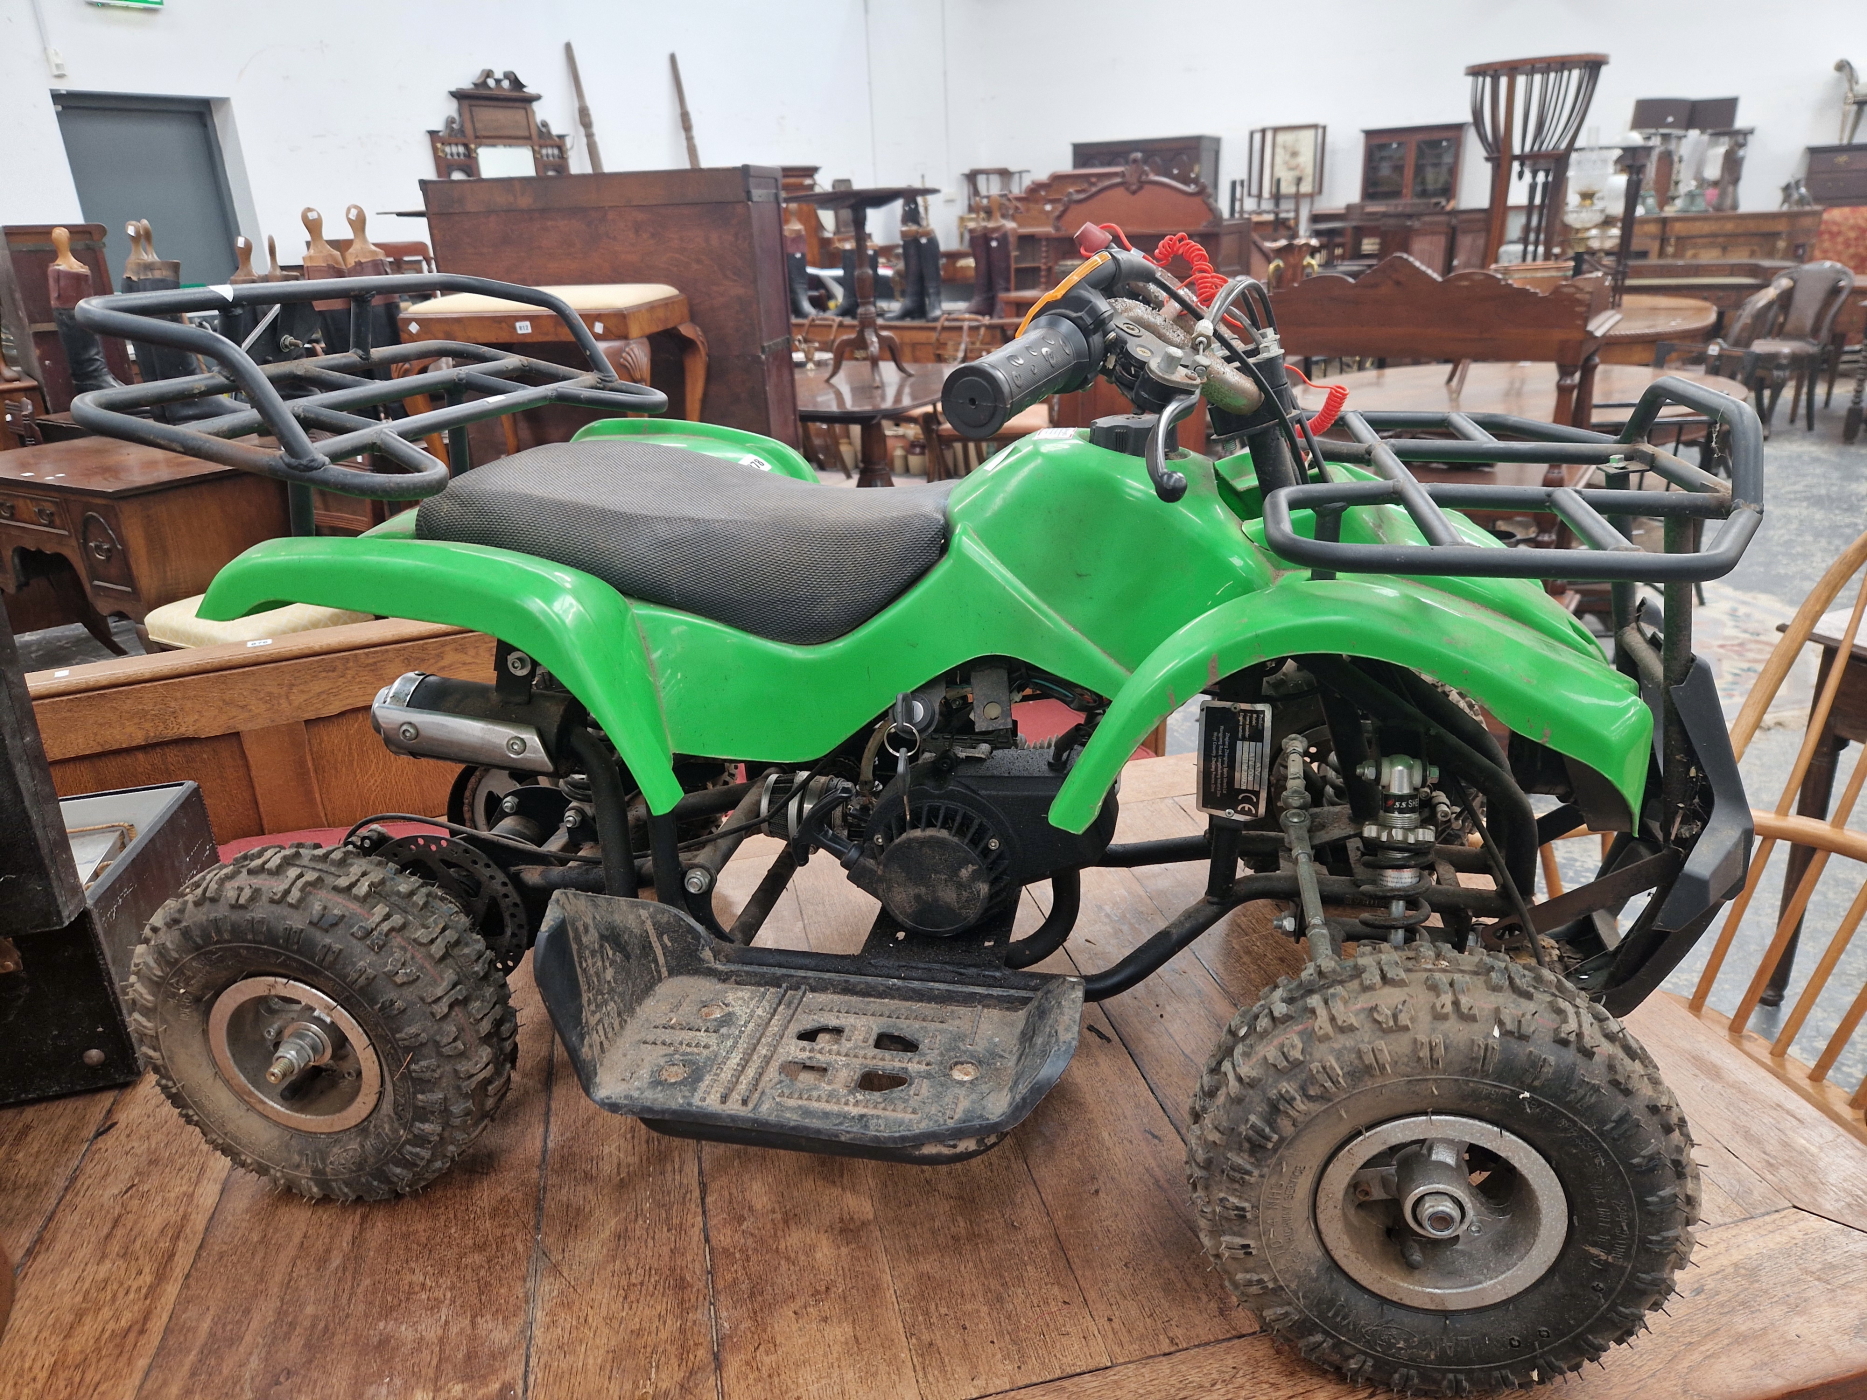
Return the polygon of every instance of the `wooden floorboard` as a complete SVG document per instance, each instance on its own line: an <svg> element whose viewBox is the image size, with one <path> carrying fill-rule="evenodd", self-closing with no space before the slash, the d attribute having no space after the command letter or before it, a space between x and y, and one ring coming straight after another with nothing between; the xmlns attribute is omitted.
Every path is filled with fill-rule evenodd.
<svg viewBox="0 0 1867 1400"><path fill-rule="evenodd" d="M1003 1394L1003 1400L1155 1400L1328 1400L1371 1395L1366 1387L1348 1387L1260 1335L1169 1354L1164 1354L1101 1371L1087 1373Z"/></svg>
<svg viewBox="0 0 1867 1400"><path fill-rule="evenodd" d="M927 1400L959 1400L1109 1364L1112 1359L1027 1163L1022 1140L1015 1136L997 1149L965 1163L939 1168L870 1164L870 1190L922 1396Z"/></svg>
<svg viewBox="0 0 1867 1400"><path fill-rule="evenodd" d="M166 1334L138 1394L139 1400L189 1400L209 1396L293 1396L307 1389L364 1400L395 1400L412 1395L499 1397L521 1393L529 1328L528 1273L537 1232L538 1181L545 1129L551 1031L526 967L512 978L520 1019L520 1065L499 1117L433 1187L413 1197L386 1203L310 1202L235 1170L173 1308Z"/></svg>
<svg viewBox="0 0 1867 1400"><path fill-rule="evenodd" d="M0 1342L0 1375L15 1395L40 1400L128 1400L142 1383L231 1168L175 1113L148 1076L119 1099L105 1132L93 1142L17 1281L14 1310ZM268 1251L221 1284L247 1298L262 1286L260 1271L272 1272L280 1257Z"/></svg>
<svg viewBox="0 0 1867 1400"><path fill-rule="evenodd" d="M1860 1298L1867 1293L1867 1235L1798 1210L1787 1210L1705 1232L1668 1315L1654 1314L1650 1333L1610 1354L1604 1367L1586 1367L1550 1392L1567 1400L1754 1400L1793 1395L1805 1400L1835 1400L1867 1394L1867 1329L1862 1326ZM1367 1390L1341 1384L1261 1336L1181 1351L1010 1393L1018 1400L1231 1400L1241 1397L1307 1400L1368 1395Z"/></svg>
<svg viewBox="0 0 1867 1400"><path fill-rule="evenodd" d="M0 1396L43 1400L333 1396L580 1400L583 1396L963 1400L994 1394L1032 1400L1362 1397L1269 1341L1208 1268L1194 1231L1179 1134L1193 1082L1233 1008L1294 963L1294 945L1251 910L1216 928L1142 987L1085 1011L1082 1045L1059 1086L1003 1146L966 1165L920 1168L681 1141L600 1112L584 1098L521 971L521 1064L505 1112L450 1176L411 1201L375 1206L315 1204L270 1191L207 1149L146 1080L127 1091L0 1111L0 1240L25 1256L13 1320L0 1345ZM1812 1400L1867 1396L1867 1206L1867 1152L1678 1005L1658 998L1629 1022L1659 1060L1693 1124L1706 1199L1700 1246L1670 1309L1640 1341L1553 1392L1582 1400L1754 1400L1791 1393ZM1197 869L1089 872L1079 935L1044 968L1106 967L1201 892ZM820 857L776 905L760 943L848 952L865 937L876 906ZM1131 765L1124 779L1123 840L1197 831L1187 760ZM721 876L719 906L731 912L748 897L777 843L758 840ZM1020 912L1021 931L1041 920L1049 892L1036 889Z"/></svg>
<svg viewBox="0 0 1867 1400"><path fill-rule="evenodd" d="M1083 1037L1069 1070L1016 1136L1112 1361L1121 1362L1255 1331L1255 1318L1235 1302L1203 1254L1184 1178L1184 1150L1172 1124L1150 1093L1100 1008L1086 1010Z"/></svg>
<svg viewBox="0 0 1867 1400"><path fill-rule="evenodd" d="M788 1393L838 1399L912 1400L920 1394L877 1213L872 1164L854 1160L709 1143L704 1149L707 1226L718 1320L721 1387L728 1400L754 1400Z"/></svg>
<svg viewBox="0 0 1867 1400"><path fill-rule="evenodd" d="M604 1113L585 1096L560 1046L551 1045L549 1144L530 1277L529 1395L667 1396L698 1400L716 1393L712 1311L697 1143L658 1135L635 1121Z"/></svg>
<svg viewBox="0 0 1867 1400"><path fill-rule="evenodd" d="M64 1098L0 1113L0 1249L16 1268L23 1267L99 1130L105 1127L122 1091L108 1090Z"/></svg>

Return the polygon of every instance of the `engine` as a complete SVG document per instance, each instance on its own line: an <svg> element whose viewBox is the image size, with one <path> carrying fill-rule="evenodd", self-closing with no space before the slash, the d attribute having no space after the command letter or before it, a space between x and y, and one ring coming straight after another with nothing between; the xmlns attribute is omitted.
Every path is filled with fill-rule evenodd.
<svg viewBox="0 0 1867 1400"><path fill-rule="evenodd" d="M1118 810L1112 793L1092 827L1078 836L1050 825L1047 812L1068 771L1054 767L1050 748L998 747L978 757L959 757L951 749L921 760L886 783L877 796L861 832L859 856L848 866L851 880L881 901L886 911L911 932L940 937L959 935L1011 910L1023 886L1046 879L1053 871L1089 864L1098 859L1112 838Z"/></svg>

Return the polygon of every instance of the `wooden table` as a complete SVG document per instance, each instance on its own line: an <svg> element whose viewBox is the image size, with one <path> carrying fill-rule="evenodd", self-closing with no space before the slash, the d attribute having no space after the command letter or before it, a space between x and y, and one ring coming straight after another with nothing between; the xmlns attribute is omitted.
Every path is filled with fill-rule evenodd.
<svg viewBox="0 0 1867 1400"><path fill-rule="evenodd" d="M1556 365L1541 362L1471 363L1461 386L1448 382L1449 365L1431 364L1354 372L1324 381L1318 389L1297 386L1298 404L1311 409L1321 408L1328 385L1343 384L1351 390L1346 408L1361 410L1461 411L1467 413L1504 413L1547 422L1552 421L1556 402ZM1655 379L1667 373L1695 380L1741 400L1749 399L1748 389L1739 382L1688 367L1658 372L1644 366L1601 364L1594 385L1595 424L1624 421L1630 406ZM1661 418L1693 417L1693 411L1669 404Z"/></svg>
<svg viewBox="0 0 1867 1400"><path fill-rule="evenodd" d="M588 328L617 374L628 382L651 385L652 372L651 336L667 332L679 338L683 378L683 418L698 422L708 374L707 338L690 318L688 299L673 286L652 283L549 285L537 289L565 299ZM410 306L399 316L404 341L445 339L515 350L557 363L583 364L569 328L552 312L524 303L475 294L453 294Z"/></svg>
<svg viewBox="0 0 1867 1400"><path fill-rule="evenodd" d="M1630 263L1626 287L1629 292L1683 295L1709 301L1724 312L1732 311L1779 274L1799 264L1785 259L1673 259L1638 259Z"/></svg>
<svg viewBox="0 0 1867 1400"><path fill-rule="evenodd" d="M856 306L856 329L852 334L838 337L832 345L832 372L840 368L847 359L861 357L878 370L884 352L898 369L907 370L898 344L890 333L879 328L874 295L874 272L871 266L866 224L867 212L905 200L939 192L931 187L878 187L861 189L847 188L796 195L785 202L810 206L813 220L817 210L848 211L853 237L853 289ZM893 484L891 480L876 482L864 480L865 485Z"/></svg>
<svg viewBox="0 0 1867 1400"><path fill-rule="evenodd" d="M1719 319L1720 311L1713 303L1696 297L1629 292L1623 297L1621 321L1605 337L1597 358L1601 364L1650 365L1655 344L1660 341L1695 343L1705 340Z"/></svg>
<svg viewBox="0 0 1867 1400"><path fill-rule="evenodd" d="M113 614L140 621L151 608L202 592L219 569L254 543L290 534L285 484L244 471L110 438L91 437L0 452L0 586L17 632L78 621L104 646L120 654L106 620Z"/></svg>
<svg viewBox="0 0 1867 1400"><path fill-rule="evenodd" d="M800 421L862 425L861 468L856 485L864 487L893 486L883 420L907 416L938 402L947 376L954 366L943 364L916 366L905 374L888 363L873 365L858 361L847 363L841 373L833 376L824 368L799 370L794 380ZM938 451L937 436L927 444L930 454Z"/></svg>

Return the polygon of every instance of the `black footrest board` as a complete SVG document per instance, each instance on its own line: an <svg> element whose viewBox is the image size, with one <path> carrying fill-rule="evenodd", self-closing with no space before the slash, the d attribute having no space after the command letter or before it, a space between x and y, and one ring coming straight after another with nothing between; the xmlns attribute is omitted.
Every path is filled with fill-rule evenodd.
<svg viewBox="0 0 1867 1400"><path fill-rule="evenodd" d="M723 944L675 907L562 890L554 896L534 952L536 982L585 1091L598 1105L680 1135L926 1163L960 1160L990 1148L1029 1113L1059 1078L1076 1048L1083 996L1080 978L973 968L951 969Z"/></svg>

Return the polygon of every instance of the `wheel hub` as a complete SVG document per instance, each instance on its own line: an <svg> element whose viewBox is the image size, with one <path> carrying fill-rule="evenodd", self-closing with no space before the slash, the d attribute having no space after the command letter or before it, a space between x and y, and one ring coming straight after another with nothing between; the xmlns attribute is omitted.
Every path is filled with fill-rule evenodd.
<svg viewBox="0 0 1867 1400"><path fill-rule="evenodd" d="M335 1133L366 1120L384 1093L381 1061L370 1038L353 1016L327 994L305 983L278 976L254 976L233 983L215 998L206 1024L209 1049L219 1074L238 1097L276 1123L300 1131Z"/></svg>
<svg viewBox="0 0 1867 1400"><path fill-rule="evenodd" d="M1352 1139L1339 1148L1321 1174L1315 1204L1316 1227L1330 1256L1355 1281L1390 1301L1438 1311L1466 1310L1501 1302L1527 1289L1556 1261L1568 1232L1567 1198L1551 1166L1530 1143L1495 1125L1471 1118L1427 1114L1390 1121Z"/></svg>

